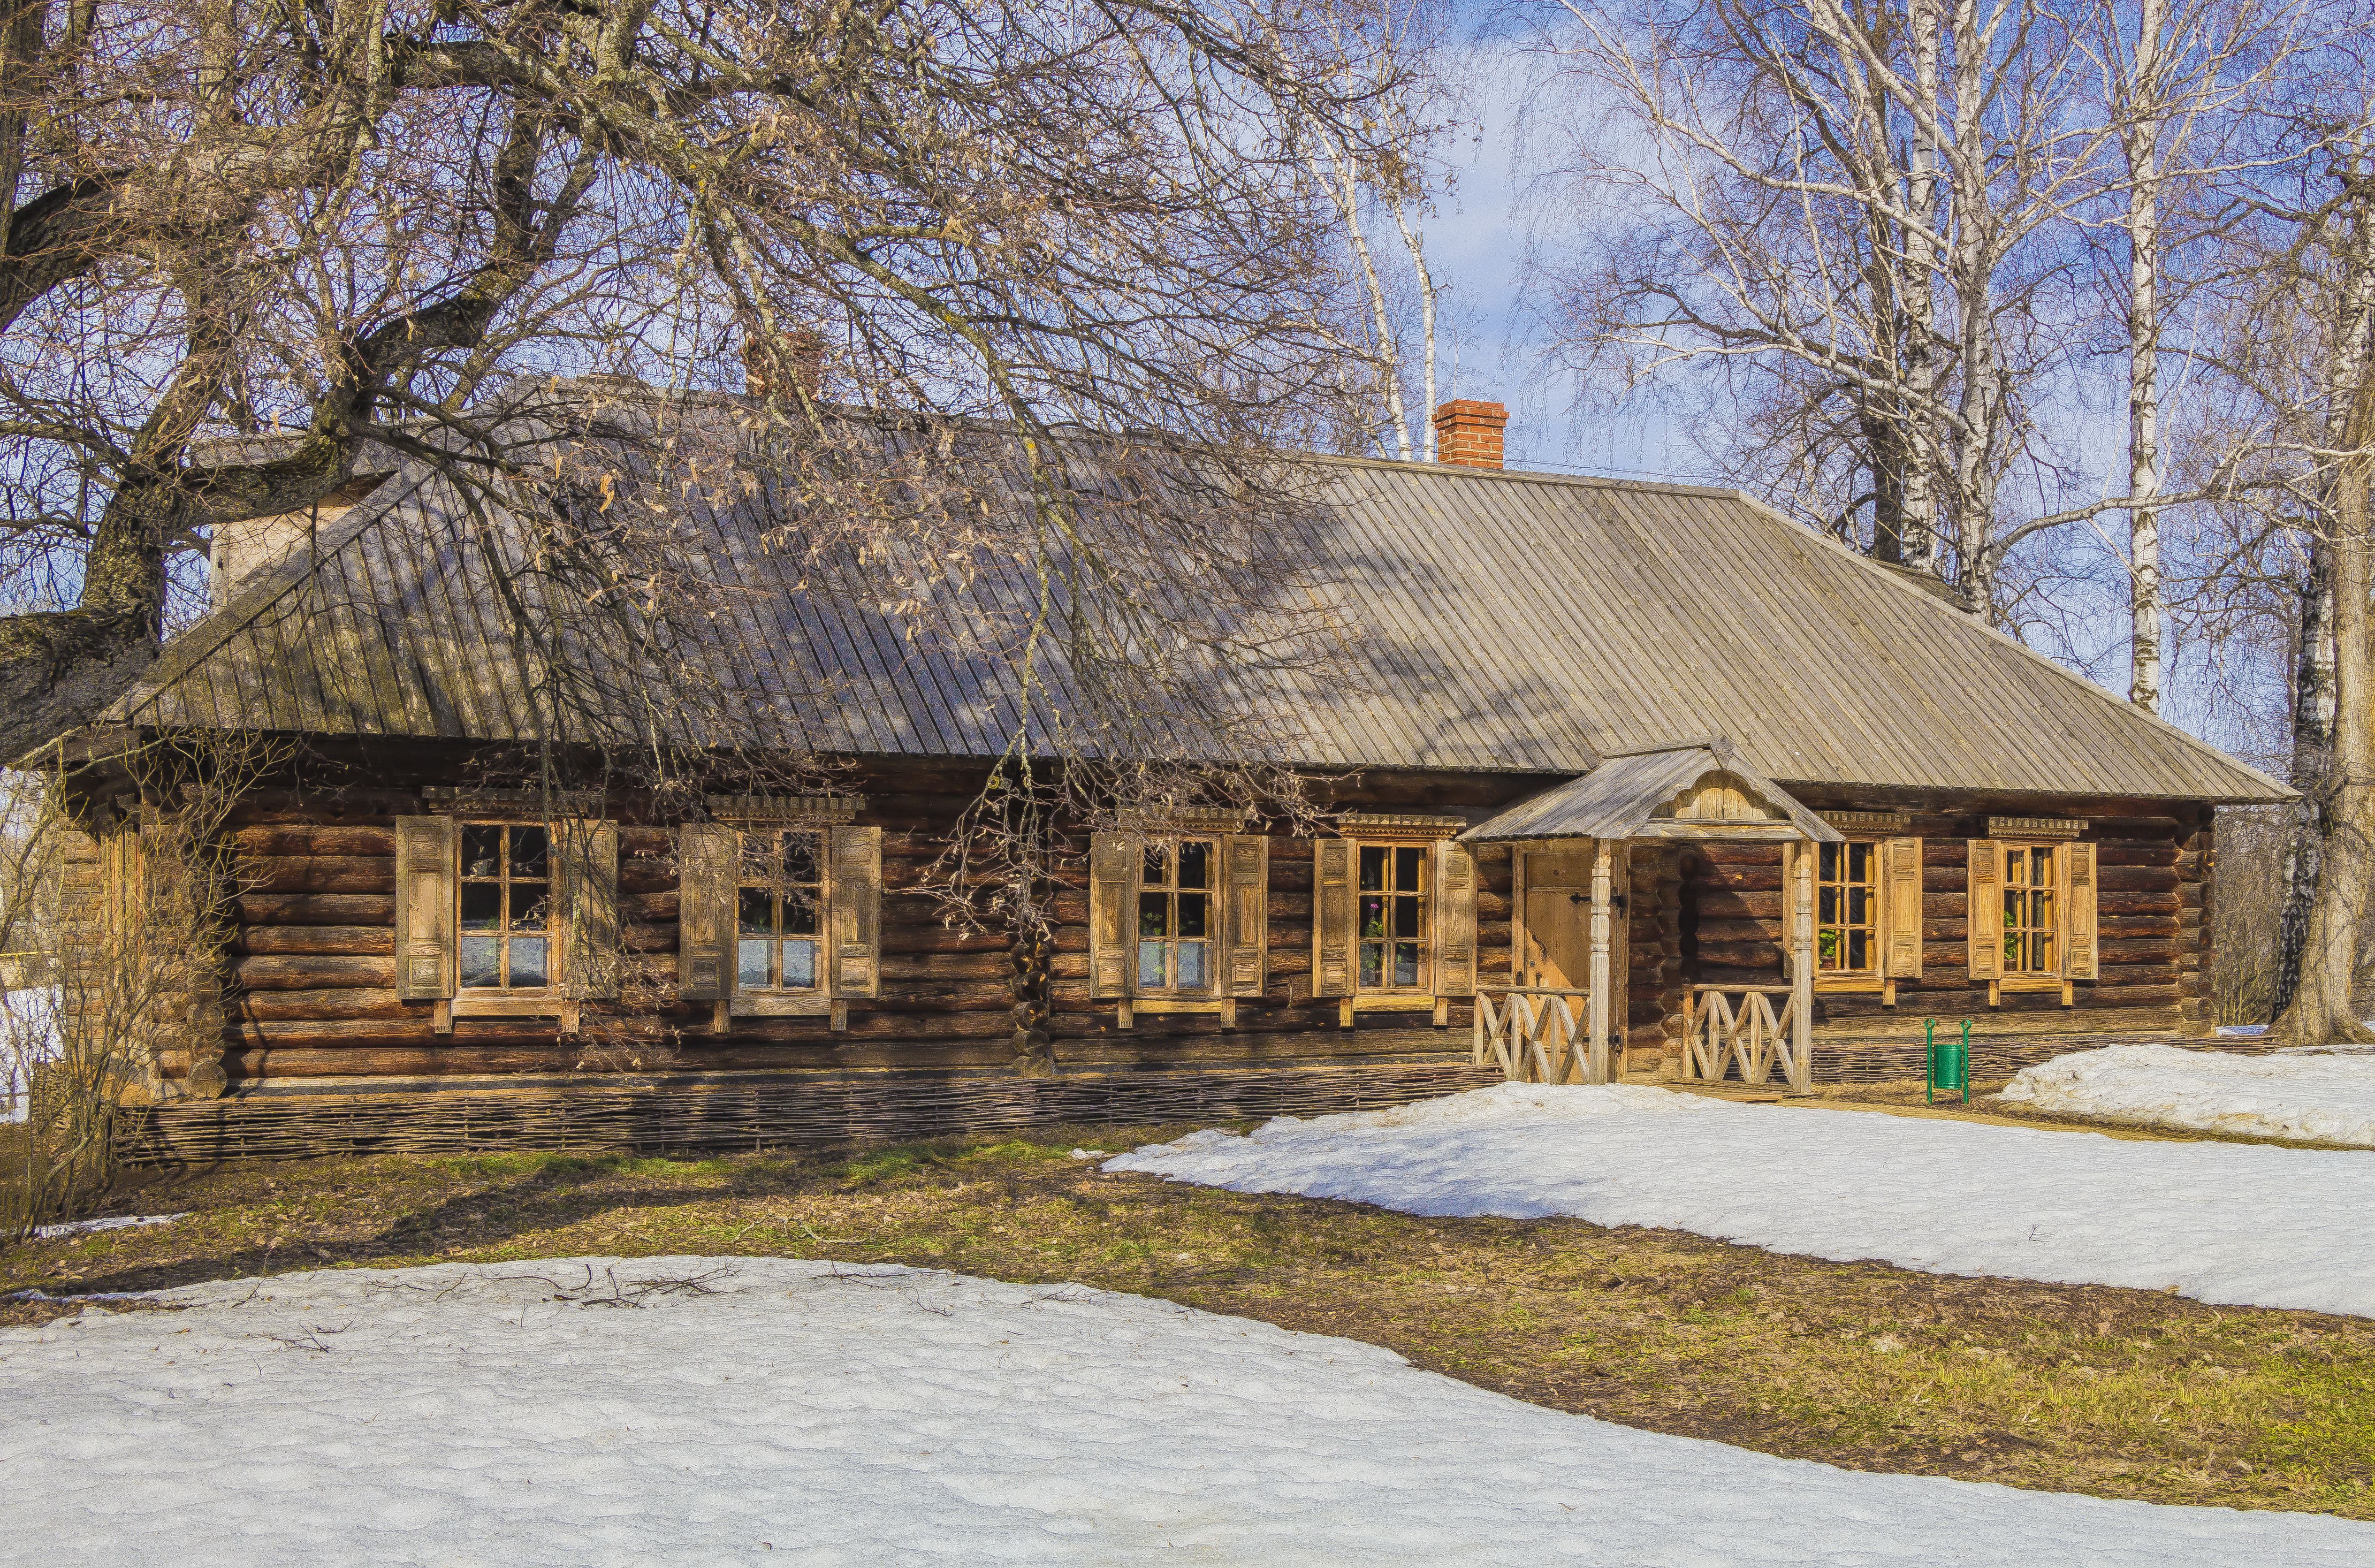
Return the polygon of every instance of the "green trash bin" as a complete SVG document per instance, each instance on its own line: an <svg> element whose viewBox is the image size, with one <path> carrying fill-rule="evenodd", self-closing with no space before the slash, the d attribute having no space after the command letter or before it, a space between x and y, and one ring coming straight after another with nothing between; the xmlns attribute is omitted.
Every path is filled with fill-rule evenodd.
<svg viewBox="0 0 2375 1568"><path fill-rule="evenodd" d="M1927 1045L1928 1080L1927 1103L1934 1105L1940 1089L1959 1093L1962 1104L1969 1105L1970 1020L1962 1020L1959 1037L1951 1036L1942 1041L1936 1035L1937 1021L1934 1018L1925 1020Z"/></svg>

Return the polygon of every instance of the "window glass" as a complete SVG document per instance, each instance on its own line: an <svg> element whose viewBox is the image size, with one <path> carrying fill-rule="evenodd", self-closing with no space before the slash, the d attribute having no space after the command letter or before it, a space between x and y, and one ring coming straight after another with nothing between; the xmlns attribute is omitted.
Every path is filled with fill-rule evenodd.
<svg viewBox="0 0 2375 1568"><path fill-rule="evenodd" d="M2015 846L2004 849L2003 970L2005 975L2051 976L2060 974L2056 850L2054 846Z"/></svg>
<svg viewBox="0 0 2375 1568"><path fill-rule="evenodd" d="M818 985L822 854L821 834L808 830L748 830L743 834L737 892L737 987L745 990L815 990Z"/></svg>
<svg viewBox="0 0 2375 1568"><path fill-rule="evenodd" d="M550 963L553 906L550 895L549 834L540 825L477 823L463 825L458 897L459 985L466 989L540 989L553 984Z"/></svg>
<svg viewBox="0 0 2375 1568"><path fill-rule="evenodd" d="M1214 841L1184 839L1172 845L1149 845L1141 873L1138 933L1138 984L1140 992L1200 992L1211 989L1211 894L1210 889Z"/></svg>
<svg viewBox="0 0 2375 1568"><path fill-rule="evenodd" d="M1355 913L1359 936L1356 972L1356 989L1427 991L1426 938L1430 890L1427 883L1431 854L1426 846L1364 846L1359 850L1360 882Z"/></svg>
<svg viewBox="0 0 2375 1568"><path fill-rule="evenodd" d="M1816 896L1816 970L1819 976L1860 976L1875 974L1879 951L1877 863L1876 845L1867 843L1817 845Z"/></svg>

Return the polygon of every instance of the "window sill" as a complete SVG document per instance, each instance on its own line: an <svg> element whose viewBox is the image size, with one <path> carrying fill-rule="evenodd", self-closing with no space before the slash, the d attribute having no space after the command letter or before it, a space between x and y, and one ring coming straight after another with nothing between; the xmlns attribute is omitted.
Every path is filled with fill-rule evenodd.
<svg viewBox="0 0 2375 1568"><path fill-rule="evenodd" d="M1854 976L1827 979L1816 978L1814 988L1817 995L1874 995L1882 993L1885 988L1884 978L1876 976Z"/></svg>
<svg viewBox="0 0 2375 1568"><path fill-rule="evenodd" d="M1132 1006L1134 1012L1149 1014L1218 1014L1224 1010L1225 1002L1218 998L1153 996L1133 998Z"/></svg>
<svg viewBox="0 0 2375 1568"><path fill-rule="evenodd" d="M1436 999L1433 993L1382 993L1356 992L1350 1001L1354 1011L1432 1011L1436 1008Z"/></svg>
<svg viewBox="0 0 2375 1568"><path fill-rule="evenodd" d="M824 1016L832 1010L832 999L821 992L753 992L737 991L730 999L729 1017L785 1017Z"/></svg>
<svg viewBox="0 0 2375 1568"><path fill-rule="evenodd" d="M450 1003L453 1017L522 1018L561 1017L569 1000L556 990L512 993L493 992L479 994L459 991Z"/></svg>

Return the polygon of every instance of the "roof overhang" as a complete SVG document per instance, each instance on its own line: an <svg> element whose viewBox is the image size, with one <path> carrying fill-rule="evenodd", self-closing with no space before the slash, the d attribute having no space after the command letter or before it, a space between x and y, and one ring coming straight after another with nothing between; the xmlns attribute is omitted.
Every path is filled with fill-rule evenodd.
<svg viewBox="0 0 2375 1568"><path fill-rule="evenodd" d="M1644 839L1838 843L1843 835L1765 776L1749 767L1726 737L1712 736L1610 754L1589 772L1529 798L1459 834L1460 841L1475 844L1569 839L1618 840Z"/></svg>

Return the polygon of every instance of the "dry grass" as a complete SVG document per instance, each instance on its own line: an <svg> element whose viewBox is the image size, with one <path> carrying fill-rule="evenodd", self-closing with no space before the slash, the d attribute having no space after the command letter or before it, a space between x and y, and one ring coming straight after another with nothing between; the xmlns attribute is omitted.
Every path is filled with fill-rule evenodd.
<svg viewBox="0 0 2375 1568"><path fill-rule="evenodd" d="M0 1290L125 1291L325 1266L671 1253L791 1256L939 1267L1014 1280L1075 1280L1388 1346L1419 1365L1554 1408L1860 1468L1947 1475L2148 1501L2313 1510L2375 1518L2375 1322L2304 1313L2217 1309L2151 1292L1920 1275L1875 1264L1829 1264L1662 1232L1563 1220L1436 1220L1326 1200L1241 1195L1100 1173L1065 1154L1076 1140L1119 1149L1184 1128L1058 1129L1029 1141L958 1140L845 1157L755 1157L692 1161L541 1156L376 1160L249 1168L118 1194L117 1212L195 1211L177 1224L38 1244L0 1257ZM31 1321L67 1308L13 1303L0 1321Z"/></svg>

